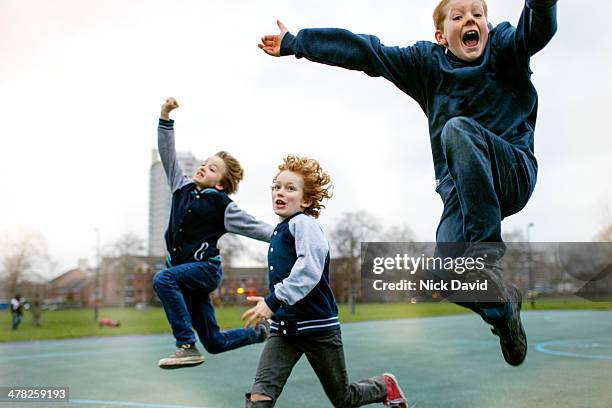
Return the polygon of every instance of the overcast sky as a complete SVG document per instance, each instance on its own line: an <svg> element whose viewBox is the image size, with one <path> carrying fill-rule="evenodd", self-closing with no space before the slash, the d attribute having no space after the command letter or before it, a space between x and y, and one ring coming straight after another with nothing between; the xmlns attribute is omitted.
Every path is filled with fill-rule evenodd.
<svg viewBox="0 0 612 408"><path fill-rule="evenodd" d="M95 255L95 228L100 227L103 242L109 242L128 231L146 238L148 214L148 174L160 105L166 97L175 95L182 107L174 114L178 148L204 158L223 148L240 159L247 174L234 198L240 207L271 223L277 223L271 208L268 186L282 157L288 153L315 156L332 175L336 193L321 217L321 224L328 229L343 211L366 210L386 225L409 224L419 240L433 241L443 203L434 191L434 177L426 118L417 104L387 81L290 57L276 59L263 54L256 46L261 35L276 32L275 18L280 18L292 32L305 27L343 27L359 33L376 34L385 44L407 46L419 40L433 40L432 10L437 2L428 0L254 1L59 0L55 1L0 0L0 109L2 120L0 159L0 235L22 229L39 231L47 238L51 255L59 261L57 273L76 265L77 259ZM552 42L532 59L533 81L540 95L535 149L540 168L537 189L525 210L503 222L505 230L522 229L534 221L531 236L534 241L589 241L601 227L612 198L611 132L609 126L611 45L608 27L612 2L601 0L591 2L561 1L558 12L559 30ZM520 0L491 0L489 19L494 25L507 20L516 26L523 4Z"/></svg>

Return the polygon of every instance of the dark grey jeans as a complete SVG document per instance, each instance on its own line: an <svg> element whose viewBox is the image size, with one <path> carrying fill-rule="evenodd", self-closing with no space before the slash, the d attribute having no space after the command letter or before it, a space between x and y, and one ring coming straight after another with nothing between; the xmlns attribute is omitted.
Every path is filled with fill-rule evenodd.
<svg viewBox="0 0 612 408"><path fill-rule="evenodd" d="M306 333L293 336L281 336L273 334L265 341L265 345L261 355L254 382L250 393L246 393L246 407L261 408L274 407L293 368L304 353L322 385L327 396L332 403L334 407L355 407L384 401L387 393L385 383L382 375L349 384L346 368L341 334L340 330ZM250 394L262 394L270 396L273 400L254 402L250 401Z"/></svg>

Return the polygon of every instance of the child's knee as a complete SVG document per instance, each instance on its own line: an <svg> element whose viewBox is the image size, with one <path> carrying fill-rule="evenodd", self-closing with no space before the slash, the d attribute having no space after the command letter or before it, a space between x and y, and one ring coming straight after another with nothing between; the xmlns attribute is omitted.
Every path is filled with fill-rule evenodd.
<svg viewBox="0 0 612 408"><path fill-rule="evenodd" d="M447 133L451 131L457 131L457 130L461 131L473 129L478 126L477 122L473 119L468 117L462 116L458 116L452 118L447 121L443 128L442 132Z"/></svg>
<svg viewBox="0 0 612 408"><path fill-rule="evenodd" d="M161 270L154 275L153 281L153 285L155 289L156 289L161 286L169 283L171 278L170 274L168 270Z"/></svg>
<svg viewBox="0 0 612 408"><path fill-rule="evenodd" d="M449 120L442 129L441 138L442 145L446 154L451 154L459 150L471 146L477 138L480 137L479 125L473 119L465 117L454 117Z"/></svg>

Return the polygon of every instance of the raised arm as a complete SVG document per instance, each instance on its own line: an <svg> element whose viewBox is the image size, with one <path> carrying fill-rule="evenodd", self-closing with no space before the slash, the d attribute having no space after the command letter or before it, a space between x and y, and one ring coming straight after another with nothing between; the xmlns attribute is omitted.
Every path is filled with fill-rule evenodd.
<svg viewBox="0 0 612 408"><path fill-rule="evenodd" d="M240 208L232 201L226 208L224 216L224 222L226 230L229 232L245 236L254 239L262 241L269 242L274 229L274 226L258 220Z"/></svg>
<svg viewBox="0 0 612 408"><path fill-rule="evenodd" d="M290 231L294 236L297 259L288 277L281 282L274 285L274 292L264 299L268 307L274 312L283 304L293 305L307 296L314 287L318 284L321 279L326 260L329 254L329 246L319 225L305 215L300 215L290 221Z"/></svg>
<svg viewBox="0 0 612 408"><path fill-rule="evenodd" d="M261 42L258 46L267 54L275 57L290 55L294 55L298 58L304 58L316 62L348 69L362 71L371 77L383 77L392 82L406 93L414 97L419 81L418 65L420 60L417 50L413 47L391 47L383 45L377 37L371 35L355 34L347 30L334 28L314 29L302 29L295 36L289 32L282 22L276 21L281 32L276 35L267 35L261 38Z"/></svg>
<svg viewBox="0 0 612 408"><path fill-rule="evenodd" d="M521 61L528 62L530 57L542 49L552 38L557 30L557 17L556 6L557 0L526 0L520 19L515 30L504 35L502 39L502 48L516 53L516 57Z"/></svg>
<svg viewBox="0 0 612 408"><path fill-rule="evenodd" d="M166 174L168 183L172 193L191 181L185 175L176 158L176 154L174 136L174 121L169 118L170 112L179 107L175 98L168 98L162 106L158 128L158 149L164 170Z"/></svg>

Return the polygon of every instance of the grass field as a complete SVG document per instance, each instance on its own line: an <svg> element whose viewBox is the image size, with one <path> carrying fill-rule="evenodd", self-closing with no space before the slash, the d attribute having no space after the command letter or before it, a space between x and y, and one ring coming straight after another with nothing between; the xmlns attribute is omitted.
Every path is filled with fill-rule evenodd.
<svg viewBox="0 0 612 408"><path fill-rule="evenodd" d="M101 309L99 313L100 318L109 318L121 321L121 328L101 327L93 320L94 313L92 309L48 311L43 312L42 327L33 327L31 316L27 311L17 332L10 330L10 312L0 312L0 342L4 342L101 336L114 336L119 335L171 333L162 308L151 307L143 310L136 310L132 308L111 308ZM350 314L346 305L340 305L340 320L345 323L350 322L397 319L462 314L470 311L453 304L445 303L420 303L416 304L398 303L386 303L384 304L358 304L354 315ZM591 302L573 299L571 300L542 300L537 302L536 310L612 310L612 302ZM221 327L227 329L241 326L240 317L248 306L226 306L217 308L217 318ZM529 310L530 306L526 304L524 309Z"/></svg>

